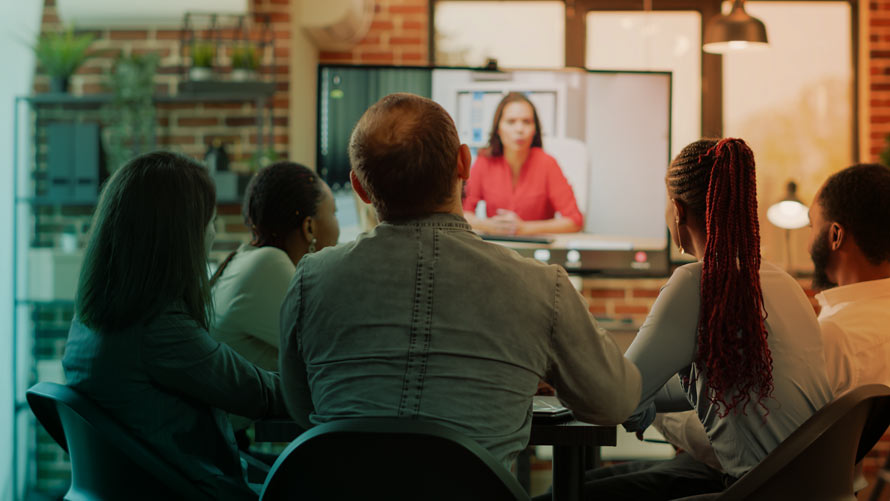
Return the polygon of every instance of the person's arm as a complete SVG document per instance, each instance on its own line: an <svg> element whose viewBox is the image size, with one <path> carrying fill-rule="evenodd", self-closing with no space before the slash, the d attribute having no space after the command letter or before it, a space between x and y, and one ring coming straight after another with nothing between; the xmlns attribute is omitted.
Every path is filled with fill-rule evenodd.
<svg viewBox="0 0 890 501"><path fill-rule="evenodd" d="M564 217L551 218L553 219L530 221L520 221L517 232L520 235L525 235L549 233L571 233L580 231L581 227L572 219Z"/></svg>
<svg viewBox="0 0 890 501"><path fill-rule="evenodd" d="M648 316L625 355L636 364L642 376L642 392L640 404L624 425L628 431L641 431L650 425L655 416L656 408L655 399L658 395L662 405L669 405L668 400L682 406L685 395L682 391L662 392L663 387L679 371L692 363L696 347L697 330L700 300L700 273L693 273L688 266L677 269L659 294Z"/></svg>
<svg viewBox="0 0 890 501"><path fill-rule="evenodd" d="M139 350L141 358L150 376L162 387L230 413L255 419L261 417L286 416L278 374L266 371L249 362L227 346L212 339L207 331L200 327L184 313L167 314L156 322L154 328L141 338Z"/></svg>
<svg viewBox="0 0 890 501"><path fill-rule="evenodd" d="M279 367L281 372L284 400L290 415L302 428L307 429L313 427L308 417L314 410L314 405L311 397L306 366L302 356L300 345L300 322L302 303L304 264L308 261L305 256L298 264L297 268L280 311L281 327L281 337L279 355Z"/></svg>
<svg viewBox="0 0 890 501"><path fill-rule="evenodd" d="M546 177L547 195L551 204L561 217L549 221L563 221L563 226L552 225L552 227L560 231L533 229L537 231L558 232L578 232L583 228L583 216L577 205L573 190L555 159L548 158Z"/></svg>
<svg viewBox="0 0 890 501"><path fill-rule="evenodd" d="M616 424L622 422L633 410L639 401L640 389L640 374L635 365L625 358L609 333L600 327L589 312L587 302L572 286L564 270L559 267L555 292L555 305L556 309L551 337L553 360L544 378L556 388L558 397L580 420L600 424Z"/></svg>

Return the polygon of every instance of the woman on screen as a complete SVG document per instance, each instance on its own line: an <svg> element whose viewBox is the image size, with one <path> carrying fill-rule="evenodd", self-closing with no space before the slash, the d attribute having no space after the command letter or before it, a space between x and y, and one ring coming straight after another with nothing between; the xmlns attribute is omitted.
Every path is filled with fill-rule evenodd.
<svg viewBox="0 0 890 501"><path fill-rule="evenodd" d="M798 282L778 267L761 261L753 152L741 139L700 140L685 147L669 166L666 179L668 197L667 222L674 244L699 260L677 268L660 293L625 356L638 366L644 382L640 405L623 427L641 434L652 422L656 413L694 409L706 430L723 473L682 453L662 464L632 463L589 473L584 496L589 499L669 499L720 491L754 467L815 412L829 401L832 395L824 367L820 329L812 307Z"/></svg>
<svg viewBox="0 0 890 501"><path fill-rule="evenodd" d="M583 226L583 216L579 210L572 190L555 159L542 150L540 123L535 108L525 95L512 91L500 101L495 113L487 149L481 151L472 167L470 177L466 185L463 205L465 217L475 229L483 233L512 235L578 232ZM476 205L484 199L488 218L478 218L475 214Z"/></svg>

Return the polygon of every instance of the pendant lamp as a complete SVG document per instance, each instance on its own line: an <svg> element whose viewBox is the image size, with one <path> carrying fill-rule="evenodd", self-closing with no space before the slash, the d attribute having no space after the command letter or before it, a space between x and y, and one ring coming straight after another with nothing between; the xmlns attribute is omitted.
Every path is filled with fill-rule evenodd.
<svg viewBox="0 0 890 501"><path fill-rule="evenodd" d="M705 52L717 54L746 50L768 48L768 40L765 26L762 21L747 14L744 8L744 0L733 0L732 9L728 15L720 15L712 17L707 23L705 27L703 46Z"/></svg>

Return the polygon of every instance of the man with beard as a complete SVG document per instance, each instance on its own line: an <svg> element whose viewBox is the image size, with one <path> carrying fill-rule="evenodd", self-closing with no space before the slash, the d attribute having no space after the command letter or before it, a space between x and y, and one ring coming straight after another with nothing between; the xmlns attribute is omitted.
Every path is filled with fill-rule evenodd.
<svg viewBox="0 0 890 501"><path fill-rule="evenodd" d="M813 288L824 290L816 296L822 308L819 319L822 330L827 370L836 397L860 385L874 383L890 384L890 332L887 327L890 323L890 169L882 165L866 164L849 167L831 176L820 189L810 210L811 236L810 252L814 265Z"/></svg>
<svg viewBox="0 0 890 501"><path fill-rule="evenodd" d="M814 265L813 288L823 291L815 296L822 308L818 318L821 327L827 374L835 398L861 385L876 383L890 385L890 297L890 168L875 164L863 164L849 167L829 177L818 192L809 213L811 230L810 254ZM722 469L695 412L660 413L653 424L670 443L684 450L697 460L717 469Z"/></svg>

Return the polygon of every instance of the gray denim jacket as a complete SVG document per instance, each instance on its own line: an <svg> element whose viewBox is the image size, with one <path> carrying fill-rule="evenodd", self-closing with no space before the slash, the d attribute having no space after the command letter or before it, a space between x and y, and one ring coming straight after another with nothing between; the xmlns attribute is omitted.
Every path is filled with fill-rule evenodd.
<svg viewBox="0 0 890 501"><path fill-rule="evenodd" d="M302 257L281 310L282 331L280 363L285 400L294 419L305 427L345 418L382 416L434 420L473 438L507 466L527 444L530 430L532 399L540 379L549 381L578 418L602 424L620 423L634 410L640 398L640 376L636 367L625 359L610 335L596 324L583 297L572 287L563 268L526 259L505 247L483 241L459 215L435 214L425 218L401 222L384 222L352 242Z"/></svg>

